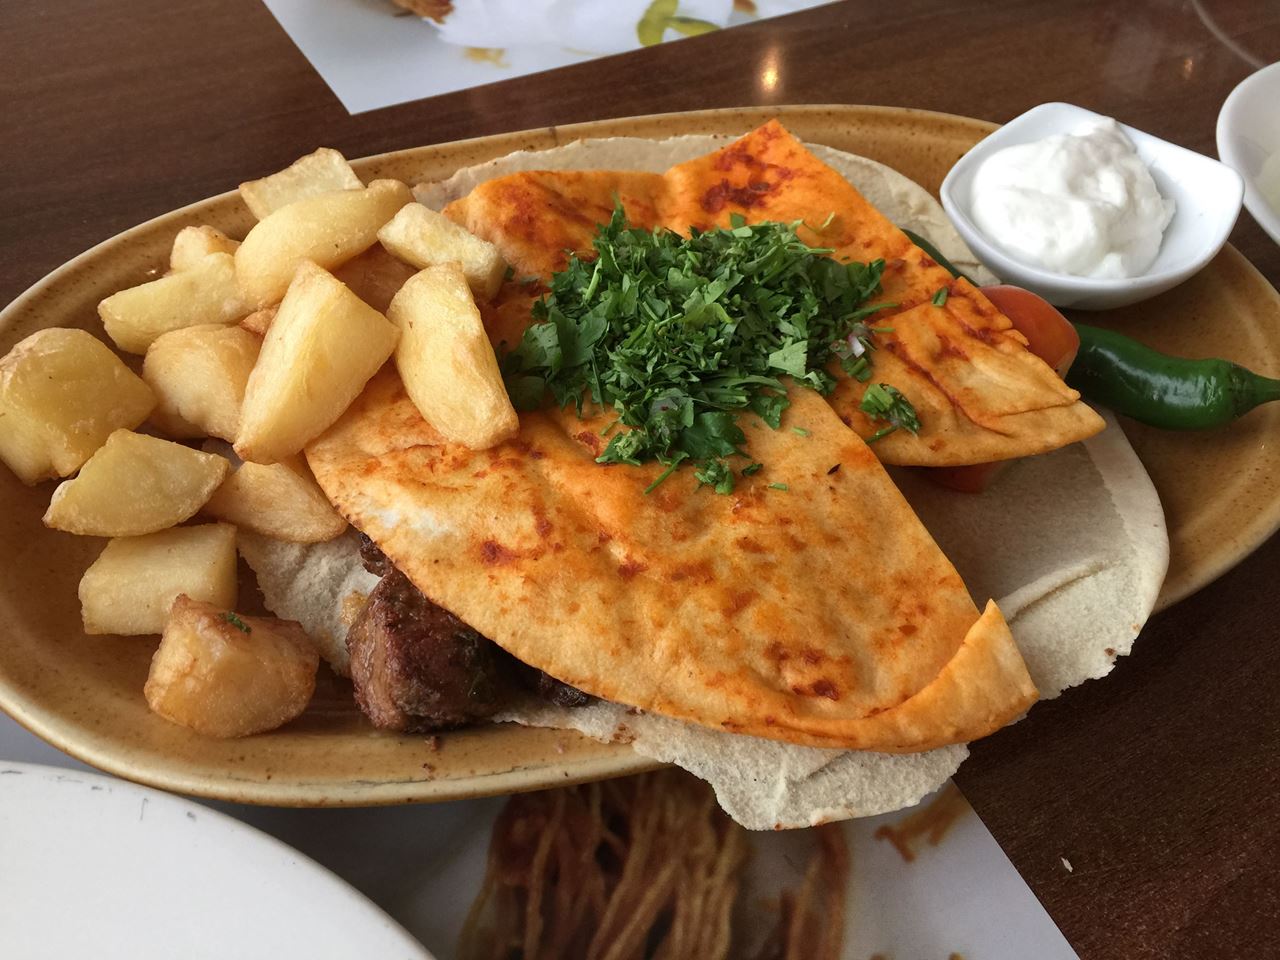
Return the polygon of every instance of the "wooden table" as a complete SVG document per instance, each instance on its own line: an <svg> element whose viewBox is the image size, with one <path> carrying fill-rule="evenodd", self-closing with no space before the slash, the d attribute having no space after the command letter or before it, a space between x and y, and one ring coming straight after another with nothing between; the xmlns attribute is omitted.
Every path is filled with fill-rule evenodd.
<svg viewBox="0 0 1280 960"><path fill-rule="evenodd" d="M751 104L840 102L913 106L1004 121L1044 100L1070 100L1213 156L1215 115L1229 90L1257 66L1280 58L1280 6L1245 0L1108 2L1035 0L968 5L927 0L840 3L751 27L354 117L349 116L258 0L10 2L0 6L0 115L4 120L0 213L0 302L6 302L62 262L130 225L275 169L324 143L353 156L522 128L625 115ZM1132 654L1108 678L1038 707L1025 721L978 745L958 778L967 796L1083 958L1280 956L1280 538L1274 538L1233 572L1150 623ZM1275 284L1280 285L1280 252L1245 212L1231 240ZM777 67L773 84L759 82L764 60Z"/></svg>

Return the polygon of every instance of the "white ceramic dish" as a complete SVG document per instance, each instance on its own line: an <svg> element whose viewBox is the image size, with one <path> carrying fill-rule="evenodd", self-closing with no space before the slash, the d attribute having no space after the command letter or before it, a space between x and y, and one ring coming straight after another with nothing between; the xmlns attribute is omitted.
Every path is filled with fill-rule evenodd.
<svg viewBox="0 0 1280 960"><path fill-rule="evenodd" d="M128 960L208 960L375 957L384 960L431 960L431 955L362 894L290 847L221 813L173 796L103 776L36 765L0 762L0 926L3 956L27 960L82 957Z"/></svg>
<svg viewBox="0 0 1280 960"><path fill-rule="evenodd" d="M1061 307L1097 310L1113 309L1153 297L1188 279L1208 263L1224 245L1239 214L1244 187L1240 175L1222 163L1122 124L1122 128L1150 169L1160 194L1175 201L1176 210L1151 269L1137 278L1097 279L1054 273L1015 260L993 244L976 226L970 216L973 176L982 161L1003 147L1033 142L1055 134L1072 132L1088 121L1102 119L1102 115L1067 103L1046 103L1024 113L979 142L955 164L941 185L941 201L956 227L977 257L1003 281L1026 287Z"/></svg>
<svg viewBox="0 0 1280 960"><path fill-rule="evenodd" d="M1253 73L1238 85L1226 99L1217 120L1216 138L1219 155L1223 162L1242 175L1245 184L1244 205L1259 224L1275 242L1280 243L1280 209L1270 204L1260 192L1256 180L1266 159L1280 150L1280 61Z"/></svg>

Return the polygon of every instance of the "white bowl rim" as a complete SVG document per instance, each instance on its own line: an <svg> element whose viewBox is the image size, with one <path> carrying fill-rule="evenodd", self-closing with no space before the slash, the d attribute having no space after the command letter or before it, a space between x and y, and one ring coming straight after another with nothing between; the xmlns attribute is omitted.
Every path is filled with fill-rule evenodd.
<svg viewBox="0 0 1280 960"><path fill-rule="evenodd" d="M1083 107L1062 101L1052 101L1037 105L1005 123L965 153L953 166L944 179L939 193L947 212L962 232L971 233L983 250L980 259L1005 268L1005 274L1020 273L1037 282L1080 293L1122 293L1181 279L1203 266L1205 261L1194 260L1156 272L1125 278L1092 278L1049 271L1016 259L1003 252L974 224L967 211L953 198L952 187L979 146L1009 127L1027 117L1050 108L1068 108L1082 118L1115 119ZM1221 168L1233 177L1236 213L1223 233L1221 242L1204 246L1207 251L1220 249L1234 227L1245 194L1245 182L1239 172L1226 163L1117 121L1115 121L1131 140L1134 133L1171 151L1186 154ZM972 247L976 241L966 236Z"/></svg>
<svg viewBox="0 0 1280 960"><path fill-rule="evenodd" d="M1244 175L1242 159L1235 147L1235 138L1243 135L1238 126L1228 121L1240 108L1242 102L1253 93L1255 88L1270 81L1273 74L1280 76L1280 60L1254 71L1239 82L1226 97L1217 117L1215 132L1216 144L1221 161L1241 175L1245 185L1244 205L1262 229L1280 243L1280 212L1259 192L1253 177Z"/></svg>

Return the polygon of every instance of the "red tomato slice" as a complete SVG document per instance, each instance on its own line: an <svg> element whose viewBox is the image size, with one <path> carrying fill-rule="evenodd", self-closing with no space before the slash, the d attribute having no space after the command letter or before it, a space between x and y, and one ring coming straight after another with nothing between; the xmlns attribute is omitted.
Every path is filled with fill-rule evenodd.
<svg viewBox="0 0 1280 960"><path fill-rule="evenodd" d="M981 288L982 293L1011 320L1013 327L1028 339L1028 349L1054 368L1060 377L1064 377L1079 350L1080 338L1073 325L1050 303L1032 292L1012 285L994 285ZM926 476L938 485L960 492L975 494L983 493L1012 460L957 467L926 468Z"/></svg>
<svg viewBox="0 0 1280 960"><path fill-rule="evenodd" d="M1015 329L1028 339L1028 349L1058 371L1059 376L1064 376L1080 347L1080 338L1073 325L1054 307L1047 301L1030 291L1012 285L994 285L981 288L981 292L1003 313L1010 319Z"/></svg>

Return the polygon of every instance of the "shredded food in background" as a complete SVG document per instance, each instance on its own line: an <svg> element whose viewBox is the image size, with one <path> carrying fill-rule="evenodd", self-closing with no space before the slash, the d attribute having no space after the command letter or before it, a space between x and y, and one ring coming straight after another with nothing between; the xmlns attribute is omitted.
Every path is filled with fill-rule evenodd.
<svg viewBox="0 0 1280 960"><path fill-rule="evenodd" d="M752 960L839 960L844 936L844 915L849 873L849 853L842 830L838 824L825 824L814 829L818 847L808 866L799 890L783 892L778 925Z"/></svg>
<svg viewBox="0 0 1280 960"><path fill-rule="evenodd" d="M928 805L912 813L895 825L885 825L878 828L874 835L876 839L888 839L906 863L914 862L916 856L915 843L923 838L930 846L937 846L960 817L971 808L954 783L948 783Z"/></svg>
<svg viewBox="0 0 1280 960"><path fill-rule="evenodd" d="M680 771L662 771L642 776L512 797L495 823L484 884L464 924L459 950L462 960L715 960L752 955L756 960L838 960L850 858L839 826L817 828L817 848L798 890L783 894L778 924L757 952L735 941L734 913L740 902L742 874L748 858L747 832L720 811L710 786Z"/></svg>

